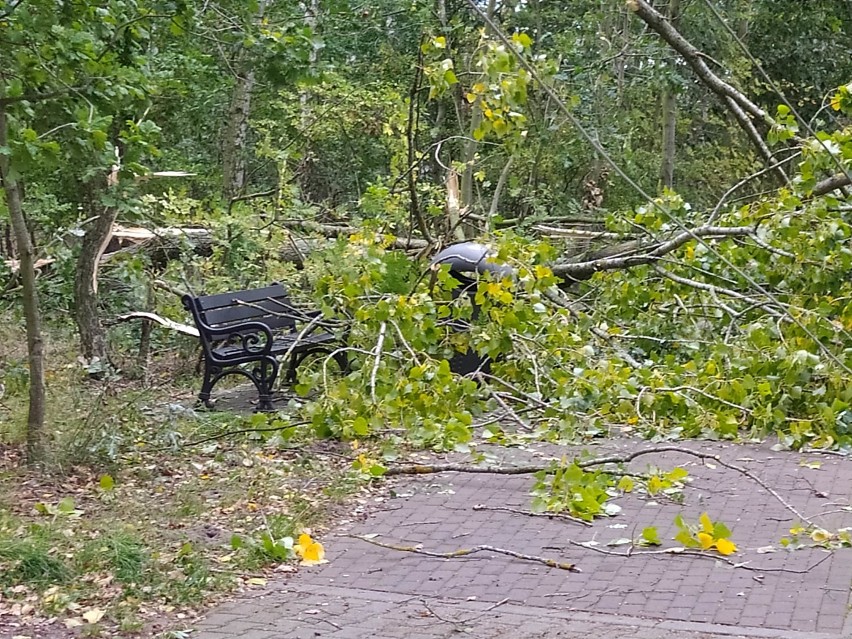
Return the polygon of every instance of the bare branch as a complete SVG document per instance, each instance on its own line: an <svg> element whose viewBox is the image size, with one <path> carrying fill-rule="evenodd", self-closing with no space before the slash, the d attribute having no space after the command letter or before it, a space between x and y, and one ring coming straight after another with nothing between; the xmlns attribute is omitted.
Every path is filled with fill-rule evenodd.
<svg viewBox="0 0 852 639"><path fill-rule="evenodd" d="M525 554L488 545L479 545L466 549L460 549L448 552L439 552L427 551L415 546L405 546L383 543L364 536L352 535L345 535L371 544L382 548L404 552L408 552L436 558L449 559L464 557L481 552L491 552L542 564L549 567L575 572L583 572L575 564L561 562L556 560L538 556Z"/></svg>
<svg viewBox="0 0 852 639"><path fill-rule="evenodd" d="M752 235L754 231L752 227L733 227L703 226L680 233L667 241L645 246L639 246L628 255L589 260L581 262L558 264L553 266L552 270L555 275L576 280L585 279L597 272L601 271L622 269L643 264L648 264L686 244L692 239L700 238L739 237Z"/></svg>

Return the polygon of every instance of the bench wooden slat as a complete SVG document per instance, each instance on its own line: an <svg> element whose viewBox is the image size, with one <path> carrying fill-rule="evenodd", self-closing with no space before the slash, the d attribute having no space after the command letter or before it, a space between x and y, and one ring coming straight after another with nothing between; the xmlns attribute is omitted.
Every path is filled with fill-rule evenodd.
<svg viewBox="0 0 852 639"><path fill-rule="evenodd" d="M229 325L251 320L265 322L271 329L290 328L295 327L294 310L288 310L288 306L273 299L266 298L246 304L239 304L228 307L221 307L211 310L202 311L203 318L208 325L215 327L224 327ZM242 298L235 298L236 301Z"/></svg>
<svg viewBox="0 0 852 639"><path fill-rule="evenodd" d="M217 308L234 306L236 299L246 302L257 302L272 297L287 297L287 290L280 284L274 284L267 287L256 289L252 289L202 296L195 298L201 310L206 311Z"/></svg>

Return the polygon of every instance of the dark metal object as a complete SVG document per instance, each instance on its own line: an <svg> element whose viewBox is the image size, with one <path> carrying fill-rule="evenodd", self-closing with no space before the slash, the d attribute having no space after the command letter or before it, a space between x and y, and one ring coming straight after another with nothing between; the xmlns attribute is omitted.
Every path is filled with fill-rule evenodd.
<svg viewBox="0 0 852 639"><path fill-rule="evenodd" d="M438 253L432 260L432 265L449 264L452 277L460 282L460 286L452 291L453 300L463 295L469 296L473 309L473 320L479 316L480 309L475 300L478 276L483 273L491 273L497 279L514 275L514 269L504 264L500 264L490 260L490 250L487 246L474 242L466 242L447 247ZM478 372L490 373L491 358L481 356L472 350L465 352L457 352L449 361L451 371L460 375L467 375ZM453 330L460 332L469 330L471 325L461 320L453 320L450 324Z"/></svg>
<svg viewBox="0 0 852 639"><path fill-rule="evenodd" d="M204 359L204 375L199 400L212 409L210 398L213 387L222 377L235 374L244 376L251 380L259 392L259 411L273 411L271 400L273 387L279 371L278 357L290 353L287 382L295 383L297 367L312 353L332 354L337 348L337 338L330 333L316 332L319 327L313 327L303 335L297 328L297 321L310 320L319 316L319 311L304 312L293 307L284 287L278 283L263 288L196 297L185 295L182 299L184 307L190 312L199 331ZM342 370L348 371L348 363L345 351L332 355Z"/></svg>

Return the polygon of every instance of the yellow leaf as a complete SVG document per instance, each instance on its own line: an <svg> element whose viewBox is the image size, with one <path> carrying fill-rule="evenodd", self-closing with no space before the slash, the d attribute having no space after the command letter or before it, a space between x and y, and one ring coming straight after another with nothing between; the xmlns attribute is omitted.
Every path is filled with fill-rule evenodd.
<svg viewBox="0 0 852 639"><path fill-rule="evenodd" d="M298 544L294 545L294 549L297 554L302 560L301 565L313 565L325 563L324 554L324 548L320 543L313 540L310 535L304 533L299 537Z"/></svg>
<svg viewBox="0 0 852 639"><path fill-rule="evenodd" d="M709 549L713 546L715 541L712 535L706 532L701 532L697 533L697 538L700 543L703 550Z"/></svg>
<svg viewBox="0 0 852 639"><path fill-rule="evenodd" d="M705 512L700 516L699 521L701 525L703 531L708 533L712 533L713 529L713 523L708 514Z"/></svg>
<svg viewBox="0 0 852 639"><path fill-rule="evenodd" d="M82 617L90 624L94 624L101 620L105 613L102 609L95 608L83 613Z"/></svg>
<svg viewBox="0 0 852 639"><path fill-rule="evenodd" d="M474 94L469 92L466 94L466 98L469 103L473 103L476 99L478 97Z"/></svg>
<svg viewBox="0 0 852 639"><path fill-rule="evenodd" d="M536 279L543 279L552 276L552 270L546 266L540 265L536 265L534 270Z"/></svg>
<svg viewBox="0 0 852 639"><path fill-rule="evenodd" d="M254 577L247 579L247 583L251 585L261 586L265 586L267 582L267 580L262 578Z"/></svg>
<svg viewBox="0 0 852 639"><path fill-rule="evenodd" d="M435 48L442 49L446 48L446 38L443 36L438 36L433 39L432 43Z"/></svg>
<svg viewBox="0 0 852 639"><path fill-rule="evenodd" d="M647 490L650 495L654 495L658 493L663 487L662 481L658 475L652 475L649 479L647 485Z"/></svg>
<svg viewBox="0 0 852 639"><path fill-rule="evenodd" d="M737 551L736 545L731 541L727 539L720 539L716 541L716 548L719 553L726 556L731 554Z"/></svg>

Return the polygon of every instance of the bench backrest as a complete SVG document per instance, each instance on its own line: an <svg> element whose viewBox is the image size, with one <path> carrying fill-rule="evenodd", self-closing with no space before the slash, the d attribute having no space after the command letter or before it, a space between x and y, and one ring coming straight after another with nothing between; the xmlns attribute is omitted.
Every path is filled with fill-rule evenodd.
<svg viewBox="0 0 852 639"><path fill-rule="evenodd" d="M285 288L279 284L274 284L267 287L196 297L187 296L183 298L184 306L193 314L193 318L213 328L238 328L239 324L251 321L260 321L274 331L279 330L294 331L296 327L295 318L299 313L292 305ZM199 329L204 333L203 328L199 324Z"/></svg>

